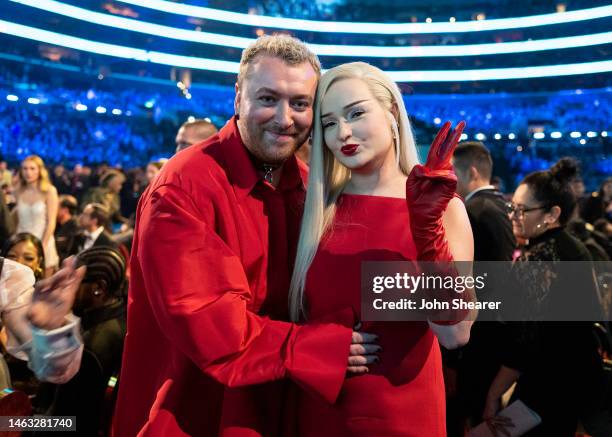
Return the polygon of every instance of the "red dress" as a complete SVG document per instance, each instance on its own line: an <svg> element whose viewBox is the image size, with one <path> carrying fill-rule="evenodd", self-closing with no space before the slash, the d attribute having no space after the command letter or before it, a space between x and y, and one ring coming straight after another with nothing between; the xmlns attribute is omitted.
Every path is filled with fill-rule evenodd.
<svg viewBox="0 0 612 437"><path fill-rule="evenodd" d="M372 366L369 375L346 378L337 402L332 407L299 390L297 402L298 422L296 426L300 436L403 436L428 437L445 436L445 398L439 344L426 322L363 322L363 331L378 334L381 347L380 362ZM360 270L362 261L390 261L413 260L417 257L410 230L408 210L405 199L357 195L343 195L339 201L334 224L330 233L321 243L307 277L305 293L310 323L320 321L335 322L351 326L360 320Z"/></svg>

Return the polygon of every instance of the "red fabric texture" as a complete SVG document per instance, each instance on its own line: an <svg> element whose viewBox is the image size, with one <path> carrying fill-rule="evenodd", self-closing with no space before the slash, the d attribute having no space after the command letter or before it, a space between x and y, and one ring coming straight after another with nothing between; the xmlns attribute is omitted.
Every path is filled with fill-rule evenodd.
<svg viewBox="0 0 612 437"><path fill-rule="evenodd" d="M206 142L190 147L170 160L140 200L131 259L132 274L128 303L128 324L113 432L115 436L245 436L278 434L283 391L281 382L270 382L289 377L307 391L329 403L335 400L345 376L351 328L331 324L316 324L302 327L273 319L287 319L287 293L304 198L303 172L294 158L286 162L278 189L262 181L250 159L232 119L218 134Z"/></svg>
<svg viewBox="0 0 612 437"><path fill-rule="evenodd" d="M362 331L377 334L381 345L380 362L371 366L370 374L347 378L336 403L331 407L301 390L293 391L297 420L292 429L299 436L335 437L376 436L385 437L412 436L445 437L445 400L440 351L437 340L425 322L363 322ZM307 276L305 293L310 322L335 322L350 327L360 320L361 299L360 295L361 265L362 261L403 261L416 259L416 249L411 235L409 213L404 199L355 195L342 195L340 200L331 233L323 239Z"/></svg>

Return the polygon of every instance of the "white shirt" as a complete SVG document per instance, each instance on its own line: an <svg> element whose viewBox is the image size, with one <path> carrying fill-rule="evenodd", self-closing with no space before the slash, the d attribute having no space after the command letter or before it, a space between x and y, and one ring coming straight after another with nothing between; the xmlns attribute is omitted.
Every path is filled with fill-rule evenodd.
<svg viewBox="0 0 612 437"><path fill-rule="evenodd" d="M67 316L67 323L58 329L47 331L33 327L27 320L27 312L33 296L35 278L31 269L10 259L5 259L0 276L0 314L7 333L7 351L18 358L29 361L29 366L39 379L55 383L64 383L74 376L79 369L83 350L82 340L80 334L80 319L72 315Z"/></svg>
<svg viewBox="0 0 612 437"><path fill-rule="evenodd" d="M487 189L495 189L495 186L491 185L487 185L480 187L472 191L465 196L464 202L466 202L475 194L480 191Z"/></svg>
<svg viewBox="0 0 612 437"><path fill-rule="evenodd" d="M85 250L91 248L97 239L102 233L104 231L104 227L100 225L95 231L91 232L85 231L84 233L86 237L84 242L83 245L83 250Z"/></svg>

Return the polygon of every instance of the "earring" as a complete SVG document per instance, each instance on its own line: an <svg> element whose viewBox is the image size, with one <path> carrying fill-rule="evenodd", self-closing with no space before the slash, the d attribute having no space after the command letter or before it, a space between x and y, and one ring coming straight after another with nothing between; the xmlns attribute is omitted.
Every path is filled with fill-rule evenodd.
<svg viewBox="0 0 612 437"><path fill-rule="evenodd" d="M102 294L101 293L98 289L94 290L93 289L93 294L94 296L98 296Z"/></svg>

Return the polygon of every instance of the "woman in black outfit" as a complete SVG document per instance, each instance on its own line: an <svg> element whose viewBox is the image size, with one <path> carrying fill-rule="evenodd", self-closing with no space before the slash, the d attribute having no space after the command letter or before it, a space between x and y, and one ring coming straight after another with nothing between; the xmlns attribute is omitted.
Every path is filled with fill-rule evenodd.
<svg viewBox="0 0 612 437"><path fill-rule="evenodd" d="M491 421L500 408L501 396L516 382L513 399L520 399L541 417L543 422L526 435L531 436L574 437L581 411L595 408L597 388L602 376L602 368L590 322L541 321L560 307L571 308L578 319L587 314L596 314L599 305L595 283L587 268L584 275L571 278L563 274L562 261L591 261L589 252L581 242L569 234L565 228L575 206L575 200L567 182L573 170L567 167L567 162L562 160L549 170L529 174L518 186L508 207L515 237L529 240L522 254L512 267L517 281L517 293L521 294L527 322L506 323L506 332L503 364L489 389L483 417L498 426L499 422ZM578 286L568 288L568 280Z"/></svg>

